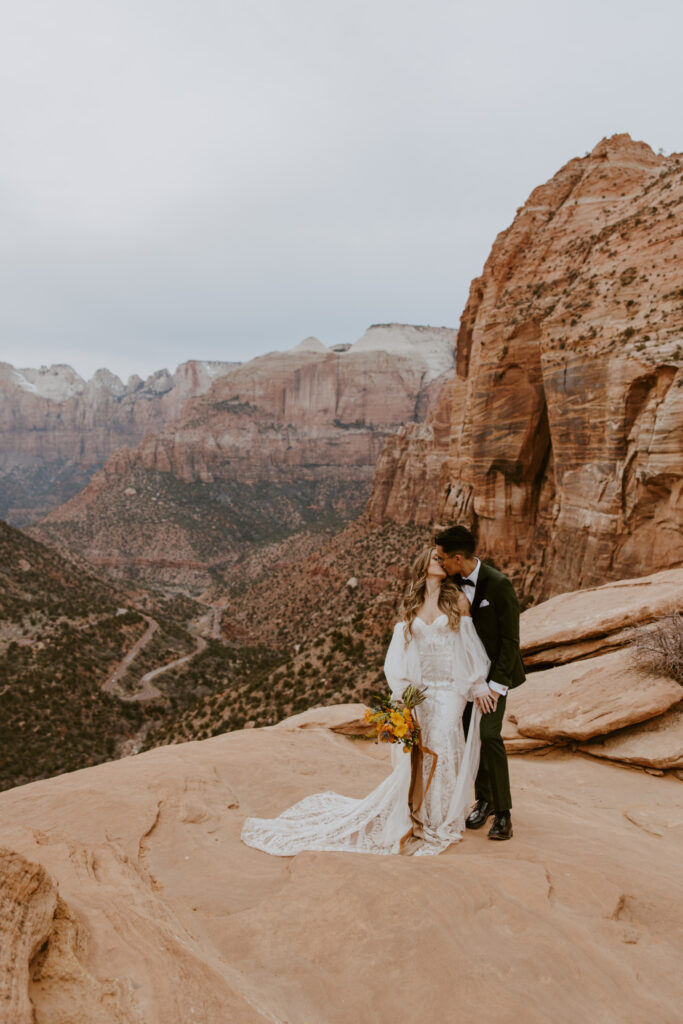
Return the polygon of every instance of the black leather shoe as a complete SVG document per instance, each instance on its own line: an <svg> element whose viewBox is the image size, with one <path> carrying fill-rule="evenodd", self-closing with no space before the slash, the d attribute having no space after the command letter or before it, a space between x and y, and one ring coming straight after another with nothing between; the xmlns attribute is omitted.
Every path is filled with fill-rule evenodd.
<svg viewBox="0 0 683 1024"><path fill-rule="evenodd" d="M500 840L504 840L512 838L513 834L510 811L495 813L494 821L488 834L488 839Z"/></svg>
<svg viewBox="0 0 683 1024"><path fill-rule="evenodd" d="M466 820L465 824L468 829L476 829L481 828L489 817L495 814L495 810L492 804L488 801L483 799L478 799Z"/></svg>

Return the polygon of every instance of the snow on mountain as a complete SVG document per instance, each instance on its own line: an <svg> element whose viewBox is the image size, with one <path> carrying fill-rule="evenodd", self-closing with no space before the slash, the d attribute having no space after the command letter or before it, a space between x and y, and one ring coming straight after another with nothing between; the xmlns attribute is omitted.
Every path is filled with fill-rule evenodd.
<svg viewBox="0 0 683 1024"><path fill-rule="evenodd" d="M19 388L32 393L40 397L55 401L62 402L83 392L86 386L85 380L70 366L65 364L55 364L48 367L42 365L39 369L23 368L14 371L14 380Z"/></svg>
<svg viewBox="0 0 683 1024"><path fill-rule="evenodd" d="M309 336L301 341L298 345L287 351L294 353L294 352L311 351L315 352L326 353L328 350L324 344L317 338L313 336Z"/></svg>
<svg viewBox="0 0 683 1024"><path fill-rule="evenodd" d="M405 356L425 364L426 370L425 383L439 376L453 367L457 334L457 329L442 327L418 326L392 323L373 325L342 356L350 357L365 352L381 350L396 355Z"/></svg>

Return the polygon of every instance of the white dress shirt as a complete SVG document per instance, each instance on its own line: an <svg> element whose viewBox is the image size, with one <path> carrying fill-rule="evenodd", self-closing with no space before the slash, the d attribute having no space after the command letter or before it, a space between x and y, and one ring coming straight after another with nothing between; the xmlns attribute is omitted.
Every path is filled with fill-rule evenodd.
<svg viewBox="0 0 683 1024"><path fill-rule="evenodd" d="M473 582L476 591L476 586L478 579L481 562L475 555L476 564L475 568L467 577L463 577L463 581L467 580ZM493 680L489 680L488 686L496 692L504 696L507 695L508 689L505 685L498 683ZM469 600L469 595L464 591L466 595ZM473 596L475 591L472 591L472 598Z"/></svg>

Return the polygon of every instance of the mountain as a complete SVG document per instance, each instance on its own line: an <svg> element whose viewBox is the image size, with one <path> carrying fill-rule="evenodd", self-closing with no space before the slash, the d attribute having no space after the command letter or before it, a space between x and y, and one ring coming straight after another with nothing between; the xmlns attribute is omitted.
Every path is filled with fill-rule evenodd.
<svg viewBox="0 0 683 1024"><path fill-rule="evenodd" d="M552 179L534 190L509 227L498 236L480 277L473 280L457 338L457 371L424 423L406 426L387 439L378 461L367 513L371 522L466 523L475 531L481 552L518 577L522 592L539 597L677 565L683 562L683 291L679 272L683 253L683 156L657 156L648 146L623 134L600 141L589 155L569 161Z"/></svg>
<svg viewBox="0 0 683 1024"><path fill-rule="evenodd" d="M88 382L67 365L44 366L39 369L16 369L9 364L0 362L0 516L18 526L30 523L80 490L111 453L123 444L137 444L145 434L163 429L166 423L177 415L184 399L204 393L216 377L228 373L240 364L192 360L180 365L173 374L161 369L143 381L135 375L125 384L107 369L98 370Z"/></svg>
<svg viewBox="0 0 683 1024"><path fill-rule="evenodd" d="M202 588L221 576L250 545L274 542L301 530L338 526L361 513L369 495L373 471L385 437L403 424L423 420L454 364L455 331L449 329L400 325L373 325L355 345L327 348L312 337L290 350L261 356L216 379L205 394L185 402L179 414L163 431L147 435L137 447L116 450L81 493L47 515L32 531L48 543L67 548L116 573Z"/></svg>

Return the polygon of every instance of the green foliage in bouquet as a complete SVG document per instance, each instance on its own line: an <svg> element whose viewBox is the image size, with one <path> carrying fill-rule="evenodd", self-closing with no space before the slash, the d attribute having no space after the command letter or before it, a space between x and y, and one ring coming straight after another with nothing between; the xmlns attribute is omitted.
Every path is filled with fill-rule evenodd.
<svg viewBox="0 0 683 1024"><path fill-rule="evenodd" d="M370 699L370 706L365 712L365 721L375 726L377 739L382 742L401 743L405 753L419 745L420 727L413 710L426 699L426 688L421 689L411 684L403 692L400 703L390 696L373 695Z"/></svg>

